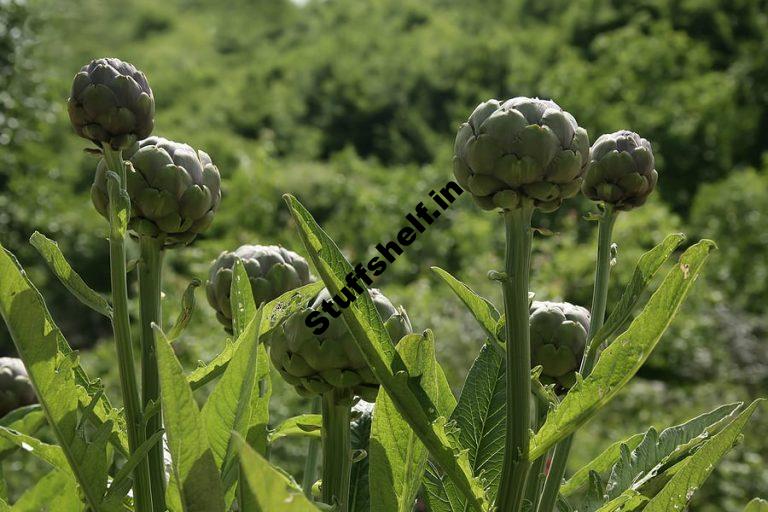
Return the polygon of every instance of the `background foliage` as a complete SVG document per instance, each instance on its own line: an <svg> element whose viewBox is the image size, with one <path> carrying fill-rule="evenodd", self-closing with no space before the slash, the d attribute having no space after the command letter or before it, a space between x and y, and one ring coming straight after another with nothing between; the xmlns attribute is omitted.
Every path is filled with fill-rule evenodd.
<svg viewBox="0 0 768 512"><path fill-rule="evenodd" d="M89 59L112 54L136 64L147 73L157 98L157 134L186 141L209 152L222 171L224 199L211 231L187 249L172 252L164 291L167 316L174 316L185 284L194 277L205 278L208 264L220 251L246 243L280 243L298 250L299 244L279 195L288 190L297 196L353 260L367 260L375 243L394 237L406 212L449 178L454 130L480 100L524 95L556 98L595 138L601 133L629 127L651 140L658 156L659 194L647 206L617 221L619 255L611 297L617 297L640 254L675 230L716 240L720 246L705 277L636 383L583 433L572 462L574 467L600 451L608 441L655 426L667 426L720 403L765 394L768 387L768 147L768 2L761 0L479 0L312 1L298 5L287 0L236 0L225 3L195 0L101 2L96 0L0 0L0 241L18 255L48 299L52 313L91 369L110 386L118 385L108 322L70 300L26 243L34 228L58 240L78 271L98 290L108 287L107 226L90 205L89 189L96 163L70 131L64 105L72 75ZM480 330L427 268L438 263L491 298L501 296L484 274L500 264L503 234L499 220L483 214L465 196L384 275L379 285L407 308L416 329L435 328L439 357L453 386L459 386L483 338ZM593 206L576 199L552 217L536 220L556 233L535 243L532 280L538 299L590 303L595 227L579 218ZM690 508L703 511L740 510L752 495L768 495L768 439L748 434L744 447L728 457ZM224 336L199 292L200 311L179 349L190 368L221 350ZM309 407L277 379L273 415L276 420ZM24 478L40 469L28 458L13 461L12 492L22 492ZM298 475L301 447L280 448L274 456ZM13 353L7 334L0 326L0 354ZM765 412L751 429L755 434L768 428Z"/></svg>

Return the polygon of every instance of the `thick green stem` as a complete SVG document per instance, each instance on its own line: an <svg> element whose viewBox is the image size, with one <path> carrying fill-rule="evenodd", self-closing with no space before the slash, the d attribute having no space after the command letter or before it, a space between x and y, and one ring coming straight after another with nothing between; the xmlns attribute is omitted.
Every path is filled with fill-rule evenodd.
<svg viewBox="0 0 768 512"><path fill-rule="evenodd" d="M302 482L302 488L306 496L311 498L312 494L312 489L317 477L317 465L321 444L319 440L313 438L308 441L307 457L306 457ZM312 412L315 413L320 412L321 406L321 402L319 398L313 399Z"/></svg>
<svg viewBox="0 0 768 512"><path fill-rule="evenodd" d="M133 355L128 308L127 276L124 234L120 227L120 222L117 217L119 198L114 192L121 195L126 194L126 174L121 151L112 150L106 143L103 147L104 156L109 169L118 175L120 184L119 190L115 191L113 187L109 187L110 194L110 234L109 238L110 254L110 266L113 312L112 324L118 359L119 374L127 427L129 447L132 454L145 440L143 425L142 409L136 381L136 371ZM136 512L152 512L152 503L148 465L142 461L134 471L134 499Z"/></svg>
<svg viewBox="0 0 768 512"><path fill-rule="evenodd" d="M156 413L146 420L146 437L148 438L162 428L162 417L160 405L160 391L154 331L151 324L161 325L162 318L161 295L162 280L163 248L162 240L143 236L140 239L140 257L138 266L139 282L142 363L142 403L145 411L151 402L156 404ZM147 455L154 512L165 512L165 469L162 443L156 443Z"/></svg>
<svg viewBox="0 0 768 512"><path fill-rule="evenodd" d="M532 463L530 474L526 487L525 500L529 505L531 511L536 509L545 479L545 470L546 455L539 458ZM537 397L533 402L534 415L535 419L534 431L538 431L545 421L549 407L548 402Z"/></svg>
<svg viewBox="0 0 768 512"><path fill-rule="evenodd" d="M497 505L499 512L518 512L522 510L527 478L530 468L529 451L531 420L530 410L531 392L531 369L529 315L529 277L532 237L531 220L533 208L530 204L521 208L504 213L506 229L505 274L501 279L504 303L507 352L506 363L506 385L507 407L505 452Z"/></svg>
<svg viewBox="0 0 768 512"><path fill-rule="evenodd" d="M595 334L603 325L605 318L610 271L611 249L611 240L617 214L610 205L606 205L605 210L599 220L598 242L592 305L590 327L587 339L587 349L581 362L580 371L581 375L586 378L591 372L596 361L597 350L590 350L590 345ZM559 489L564 476L574 436L570 435L555 446L549 473L546 480L539 507L537 512L551 512L555 510Z"/></svg>
<svg viewBox="0 0 768 512"><path fill-rule="evenodd" d="M322 488L322 499L324 503L337 506L335 512L348 512L348 503L351 474L351 402L346 394L342 394L337 391L330 391L322 395L322 437L323 459Z"/></svg>

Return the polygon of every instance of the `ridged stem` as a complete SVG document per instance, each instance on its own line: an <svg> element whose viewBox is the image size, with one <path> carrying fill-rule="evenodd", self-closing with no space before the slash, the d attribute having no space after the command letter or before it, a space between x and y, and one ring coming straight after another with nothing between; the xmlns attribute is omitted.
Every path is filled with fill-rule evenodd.
<svg viewBox="0 0 768 512"><path fill-rule="evenodd" d="M142 409L136 379L136 372L132 346L128 308L127 275L124 234L120 228L120 222L117 217L119 199L113 192L115 187L108 187L110 204L109 214L110 226L109 246L110 250L110 270L113 312L112 324L117 354L119 374L127 427L129 449L132 454L145 440L143 425ZM136 512L152 512L152 503L148 465L145 461L136 466L134 473L133 491ZM121 151L112 149L108 144L104 144L103 153L109 170L118 174L120 185L118 194L126 194L126 173Z"/></svg>
<svg viewBox="0 0 768 512"><path fill-rule="evenodd" d="M308 443L307 453L306 457L302 482L302 488L306 496L311 498L312 494L312 488L317 478L317 465L321 444L319 440L311 438ZM315 398L312 405L312 412L316 413L320 412L321 406L321 399Z"/></svg>
<svg viewBox="0 0 768 512"><path fill-rule="evenodd" d="M527 478L530 468L529 452L531 419L530 403L531 399L531 365L528 290L532 238L531 219L533 211L533 206L527 204L520 208L504 213L506 232L505 273L501 279L505 318L505 337L507 346L506 369L506 388L507 406L505 451L497 503L498 512L518 512L522 510Z"/></svg>
<svg viewBox="0 0 768 512"><path fill-rule="evenodd" d="M536 509L545 479L544 469L546 460L546 455L537 459L532 463L530 473L526 487L525 500L529 505L531 511ZM534 431L538 431L546 419L547 413L550 405L544 400L537 398L533 400L534 415L535 419Z"/></svg>
<svg viewBox="0 0 768 512"><path fill-rule="evenodd" d="M597 255L590 324L585 353L581 363L580 370L581 375L586 378L591 372L596 361L597 350L590 350L590 345L594 336L603 325L605 318L610 271L611 247L611 240L617 214L610 205L606 205L605 209L598 222L598 234ZM536 512L554 512L560 487L564 476L574 436L573 433L555 446L549 473L546 480L540 504Z"/></svg>
<svg viewBox="0 0 768 512"><path fill-rule="evenodd" d="M160 406L160 394L159 379L153 323L161 326L162 316L161 297L163 252L163 241L156 238L140 236L140 258L138 263L142 362L142 403L145 411L151 402L156 404L156 413L146 420L146 437L148 438L162 428L162 414ZM165 470L163 448L163 443L159 442L153 446L147 455L153 504L153 511L158 512L165 512Z"/></svg>
<svg viewBox="0 0 768 512"><path fill-rule="evenodd" d="M351 474L351 402L346 394L335 390L322 394L322 443L323 455L322 488L322 501L330 506L336 504L335 512L348 512L348 503Z"/></svg>

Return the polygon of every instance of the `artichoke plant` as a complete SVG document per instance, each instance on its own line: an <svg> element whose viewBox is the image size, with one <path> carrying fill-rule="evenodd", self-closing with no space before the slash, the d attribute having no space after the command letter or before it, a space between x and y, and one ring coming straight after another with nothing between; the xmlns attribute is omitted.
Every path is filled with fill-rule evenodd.
<svg viewBox="0 0 768 512"><path fill-rule="evenodd" d="M656 185L658 174L655 168L655 161L651 145L646 139L631 131L623 130L614 133L601 135L595 142L590 151L590 156L582 187L583 193L589 198L595 201L602 201L618 210L629 210L644 204Z"/></svg>
<svg viewBox="0 0 768 512"><path fill-rule="evenodd" d="M570 388L575 382L575 377L584 353L590 324L590 314L587 309L568 303L545 302L533 301L530 308L530 328L531 360L532 366L542 365L541 380L543 384L556 384L556 391L561 392Z"/></svg>
<svg viewBox="0 0 768 512"><path fill-rule="evenodd" d="M20 407L33 404L37 401L34 389L30 381L25 367L22 361L16 358L0 357L0 418L12 411Z"/></svg>
<svg viewBox="0 0 768 512"><path fill-rule="evenodd" d="M307 318L312 312L320 311L324 303L332 301L330 293L324 288L307 307L291 315L268 336L271 360L283 378L292 385L303 396L320 395L335 389L356 395L369 402L374 402L378 391L379 383L357 347L342 318L331 318L329 326L322 334L317 335L306 323ZM402 337L411 332L411 324L404 310L398 309L377 289L369 289L370 296L393 341L397 343Z"/></svg>
<svg viewBox="0 0 768 512"><path fill-rule="evenodd" d="M454 154L454 175L459 183L484 210L498 209L509 210L515 209L524 201L529 200L542 211L553 211L559 207L563 199L574 196L579 190L582 174L588 160L589 144L587 132L579 126L573 116L551 101L534 98L516 97L502 103L494 99L481 103L461 126L455 139Z"/></svg>
<svg viewBox="0 0 768 512"><path fill-rule="evenodd" d="M99 146L106 143L115 149L125 149L138 140L148 137L154 128L154 116L155 106L153 94L144 74L129 63L113 58L101 58L92 61L81 69L74 78L68 103L68 110L71 123L78 135L94 142Z"/></svg>
<svg viewBox="0 0 768 512"><path fill-rule="evenodd" d="M234 251L221 253L211 265L206 286L206 298L216 312L217 319L224 325L228 332L232 331L232 314L230 296L233 268L238 259L242 260L251 285L254 300L257 305L268 302L293 289L309 284L312 280L306 260L298 254L279 246L243 245Z"/></svg>
<svg viewBox="0 0 768 512"><path fill-rule="evenodd" d="M210 225L221 201L220 174L208 154L202 151L197 151L188 145L157 137L150 137L139 142L126 151L127 189L131 202L130 228L135 234L161 239L166 247L190 243L198 234L204 232ZM109 200L107 186L108 164L103 158L99 163L91 192L92 201L99 213L109 220Z"/></svg>

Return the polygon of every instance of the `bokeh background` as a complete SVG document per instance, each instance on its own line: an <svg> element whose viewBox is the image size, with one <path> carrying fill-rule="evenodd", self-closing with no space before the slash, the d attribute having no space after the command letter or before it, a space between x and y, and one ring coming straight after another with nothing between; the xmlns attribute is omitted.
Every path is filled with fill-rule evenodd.
<svg viewBox="0 0 768 512"><path fill-rule="evenodd" d="M668 426L727 401L746 400L768 393L768 58L768 2L761 0L335 0L299 2L284 0L123 0L0 0L0 242L16 254L46 297L55 318L92 374L100 376L117 401L117 370L108 322L70 298L26 242L35 228L57 240L76 268L95 289L108 291L107 224L90 205L89 190L96 162L69 128L65 105L72 76L93 57L115 56L132 62L146 72L157 99L157 133L207 150L223 176L223 203L211 230L191 246L169 253L163 299L167 318L175 317L184 286L194 277L205 278L208 265L219 252L246 243L279 244L302 251L280 197L283 192L295 193L353 260L367 260L377 242L394 238L407 211L450 177L454 130L481 100L522 95L552 98L573 114L594 140L599 134L628 127L652 141L658 158L659 190L647 206L619 218L616 231L619 254L610 296L616 300L639 255L673 231L684 231L691 241L710 236L720 247L669 332L633 384L579 436L571 466L585 462L614 440L648 428ZM452 295L429 271L431 264L446 268L498 303L500 291L484 277L488 269L499 268L503 236L500 219L477 209L466 195L383 276L380 285L388 295L406 307L417 329L434 328L441 361L457 394L484 336ZM555 214L535 219L555 234L535 240L532 285L539 299L590 303L596 229L582 217L595 206L576 198ZM764 410L690 506L695 511L738 511L753 496L768 496L768 414ZM178 350L189 368L219 352L226 338L198 291L199 309ZM275 377L274 420L308 410L308 405ZM16 457L5 468L16 496L42 469L29 457ZM298 476L302 466L303 443L277 446L274 457ZM14 353L7 332L0 325L0 354Z"/></svg>

